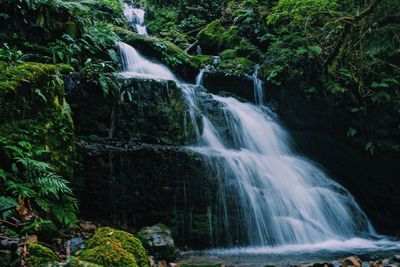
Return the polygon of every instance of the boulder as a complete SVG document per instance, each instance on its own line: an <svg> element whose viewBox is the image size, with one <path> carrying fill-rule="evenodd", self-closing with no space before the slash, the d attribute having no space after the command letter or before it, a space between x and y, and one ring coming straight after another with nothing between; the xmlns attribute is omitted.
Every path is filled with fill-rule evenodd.
<svg viewBox="0 0 400 267"><path fill-rule="evenodd" d="M159 260L163 259L169 261L174 261L177 255L177 249L175 246L171 231L168 227L160 223L150 227L148 226L141 229L137 234L148 251Z"/></svg>
<svg viewBox="0 0 400 267"><path fill-rule="evenodd" d="M341 264L343 267L352 266L357 267L361 267L362 265L362 261L356 256L351 256L346 258L342 260L341 259Z"/></svg>
<svg viewBox="0 0 400 267"><path fill-rule="evenodd" d="M206 54L217 54L221 51L228 48L232 48L240 44L240 39L238 36L238 30L235 26L228 28L230 29L225 29L220 20L215 20L209 24L197 34L198 42L202 50Z"/></svg>
<svg viewBox="0 0 400 267"><path fill-rule="evenodd" d="M138 266L143 267L149 267L148 256L139 239L127 232L110 228L111 227L104 227L97 230L92 238L87 241L87 248L80 253L80 259L84 261L91 262L107 266L129 266L134 267Z"/></svg>
<svg viewBox="0 0 400 267"><path fill-rule="evenodd" d="M50 249L42 245L38 244L32 244L28 245L27 250L28 254L26 258L26 262L29 266L34 267L38 267L48 263L58 262L59 258L55 252L54 252Z"/></svg>
<svg viewBox="0 0 400 267"><path fill-rule="evenodd" d="M228 92L245 99L249 101L255 101L254 91L253 86L254 88L253 80L245 73L247 72L235 75L226 70L218 69L211 69L205 72L203 76L203 84L205 88L209 91L213 93L219 93L223 91Z"/></svg>

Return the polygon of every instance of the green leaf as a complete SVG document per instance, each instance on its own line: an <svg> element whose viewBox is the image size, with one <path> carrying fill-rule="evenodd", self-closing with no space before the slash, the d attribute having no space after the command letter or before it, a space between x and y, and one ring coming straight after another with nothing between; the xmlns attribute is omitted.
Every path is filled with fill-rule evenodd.
<svg viewBox="0 0 400 267"><path fill-rule="evenodd" d="M358 132L357 129L353 128L354 127L349 127L347 133L347 137L351 137L355 136Z"/></svg>

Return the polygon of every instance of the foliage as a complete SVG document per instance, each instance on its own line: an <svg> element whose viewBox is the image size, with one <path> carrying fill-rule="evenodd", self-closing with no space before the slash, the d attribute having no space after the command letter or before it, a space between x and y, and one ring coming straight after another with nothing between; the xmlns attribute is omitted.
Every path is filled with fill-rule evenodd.
<svg viewBox="0 0 400 267"><path fill-rule="evenodd" d="M14 66L8 66L0 71L0 98L1 106L0 127L1 161L0 165L1 173L0 177L1 193L5 198L18 204L18 213L22 219L28 223L24 230L29 232L38 230L42 228L57 228L54 226L71 226L75 224L77 208L77 204L72 192L69 182L59 176L63 175L69 178L72 174L71 169L71 160L74 154L72 125L69 111L64 99L62 84L58 70L58 66L35 63L25 63Z"/></svg>
<svg viewBox="0 0 400 267"><path fill-rule="evenodd" d="M74 226L76 219L77 203L75 198L73 197L69 182L57 175L51 165L45 162L35 159L43 156L47 151L33 145L26 141L21 141L16 145L9 145L6 139L2 137L0 140L3 148L3 152L13 162L6 173L4 170L0 181L4 188L4 193L15 199L19 204L19 209L22 213L34 211L38 213L32 215L41 220L42 216L50 219L56 224L61 225ZM52 223L44 225L36 225L39 226L48 226L52 227Z"/></svg>
<svg viewBox="0 0 400 267"><path fill-rule="evenodd" d="M27 248L28 255L26 259L26 264L27 262L28 266L35 267L43 266L43 264L58 262L59 260L58 256L50 249L42 245L38 244L29 244Z"/></svg>
<svg viewBox="0 0 400 267"><path fill-rule="evenodd" d="M87 261L105 265L106 266L139 266L144 267L149 266L147 255L139 239L138 239L131 234L123 231L113 229L108 227L99 228L91 239L87 241L87 249L83 250L80 255L80 259Z"/></svg>

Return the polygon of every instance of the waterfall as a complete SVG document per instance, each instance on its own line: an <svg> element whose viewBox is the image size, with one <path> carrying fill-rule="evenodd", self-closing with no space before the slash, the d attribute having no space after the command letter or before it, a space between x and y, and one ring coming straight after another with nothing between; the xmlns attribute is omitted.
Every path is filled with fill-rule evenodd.
<svg viewBox="0 0 400 267"><path fill-rule="evenodd" d="M177 81L177 79L173 73L165 66L157 63L152 62L144 57L132 47L125 43L121 42L116 42L120 50L123 72L119 73L123 76L127 78L137 77L153 79L170 80Z"/></svg>
<svg viewBox="0 0 400 267"><path fill-rule="evenodd" d="M204 72L207 70L203 68L204 69L201 69L198 75L197 74L195 85L201 85L203 84L203 80Z"/></svg>
<svg viewBox="0 0 400 267"><path fill-rule="evenodd" d="M143 9L139 8L135 8L129 4L125 3L123 7L124 11L124 14L130 24L132 24L137 33L141 35L148 35L146 26L144 24L144 20L145 12Z"/></svg>
<svg viewBox="0 0 400 267"><path fill-rule="evenodd" d="M254 72L252 76L254 92L255 100L258 105L264 105L264 93L263 82L258 78L259 70L259 65L256 65L255 68Z"/></svg>
<svg viewBox="0 0 400 267"><path fill-rule="evenodd" d="M315 243L330 240L346 240L351 238L373 235L375 232L368 219L349 192L333 180L316 164L294 153L291 147L290 137L273 112L263 105L263 95L262 84L258 77L258 68L254 71L253 79L257 105L240 102L234 98L208 94L209 101L215 102L221 115L217 121L214 115L202 109L201 100L198 95L198 86L184 83L178 80L167 67L150 61L142 56L132 47L119 42L124 70L121 74L126 77L139 77L168 80L174 80L182 90L190 110L192 120L198 134L198 144L191 149L203 155L219 182L218 208L214 217L215 223L213 230L219 245L249 245L256 246ZM194 111L201 112L203 123L202 133L197 126ZM195 80L198 85L202 83L203 69ZM222 123L228 133L220 131Z"/></svg>

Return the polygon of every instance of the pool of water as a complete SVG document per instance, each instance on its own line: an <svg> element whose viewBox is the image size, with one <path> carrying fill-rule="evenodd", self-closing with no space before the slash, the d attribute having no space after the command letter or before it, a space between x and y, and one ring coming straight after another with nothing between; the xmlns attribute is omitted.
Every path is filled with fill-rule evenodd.
<svg viewBox="0 0 400 267"><path fill-rule="evenodd" d="M184 252L180 261L182 263L197 265L202 265L223 264L227 266L264 266L273 265L277 266L298 265L327 262L331 263L335 266L339 266L338 260L345 258L349 256L356 255L363 261L368 262L389 257L400 253L400 241L396 241L388 239L372 240L356 238L344 241L333 240L315 244L297 245L288 245L277 247L247 247L224 249L212 249L200 251L192 251Z"/></svg>

